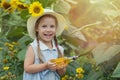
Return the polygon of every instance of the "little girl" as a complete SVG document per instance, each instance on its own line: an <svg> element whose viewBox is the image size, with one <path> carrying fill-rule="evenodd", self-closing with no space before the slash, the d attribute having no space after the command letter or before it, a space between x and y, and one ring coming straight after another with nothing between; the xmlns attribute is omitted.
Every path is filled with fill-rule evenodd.
<svg viewBox="0 0 120 80"><path fill-rule="evenodd" d="M35 40L31 43L30 44L26 53L26 55L24 63L24 69L23 80L60 80L60 75L62 75L64 74L66 70L66 66L64 66L60 68L58 68L56 64L50 62L51 59L55 59L59 57L63 57L65 55L63 54L64 50L63 47L59 46L57 42L56 36L59 36L62 32L63 31L65 26L66 26L66 22L63 16L49 9L45 9L43 14L37 17L30 17L27 22L27 29L30 36L30 37L34 39Z"/></svg>

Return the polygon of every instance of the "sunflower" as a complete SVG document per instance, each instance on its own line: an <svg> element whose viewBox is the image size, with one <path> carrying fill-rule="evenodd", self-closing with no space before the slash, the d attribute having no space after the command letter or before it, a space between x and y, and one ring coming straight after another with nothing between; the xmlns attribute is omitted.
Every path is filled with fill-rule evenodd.
<svg viewBox="0 0 120 80"><path fill-rule="evenodd" d="M31 5L30 3L29 12L29 13L33 15L31 16L39 16L43 14L44 10L44 7L43 9L42 4L37 1L35 3L34 1Z"/></svg>
<svg viewBox="0 0 120 80"><path fill-rule="evenodd" d="M28 5L24 4L21 2L17 2L17 9L20 11L24 9L27 9L28 7Z"/></svg>
<svg viewBox="0 0 120 80"><path fill-rule="evenodd" d="M76 72L79 73L84 73L84 72L83 68L80 67L76 69Z"/></svg>
<svg viewBox="0 0 120 80"><path fill-rule="evenodd" d="M81 79L82 78L85 76L82 74L76 74L76 77Z"/></svg>
<svg viewBox="0 0 120 80"><path fill-rule="evenodd" d="M1 8L1 4L0 2L0 6Z"/></svg>
<svg viewBox="0 0 120 80"><path fill-rule="evenodd" d="M2 8L6 10L4 11L13 12L13 9L10 3L5 0L2 0L1 5Z"/></svg>
<svg viewBox="0 0 120 80"><path fill-rule="evenodd" d="M10 2L11 6L15 9L17 8L17 2L18 4L19 0L11 0Z"/></svg>
<svg viewBox="0 0 120 80"><path fill-rule="evenodd" d="M9 9L11 7L10 3L5 0L2 0L1 5L1 7L5 9Z"/></svg>
<svg viewBox="0 0 120 80"><path fill-rule="evenodd" d="M0 46L0 51L3 50L2 46L1 48Z"/></svg>
<svg viewBox="0 0 120 80"><path fill-rule="evenodd" d="M5 70L8 70L9 68L10 67L6 66L2 68Z"/></svg>
<svg viewBox="0 0 120 80"><path fill-rule="evenodd" d="M61 58L53 59L49 60L53 63L56 63L57 67L60 68L61 68L69 64L70 62L71 61L67 58L63 57Z"/></svg>

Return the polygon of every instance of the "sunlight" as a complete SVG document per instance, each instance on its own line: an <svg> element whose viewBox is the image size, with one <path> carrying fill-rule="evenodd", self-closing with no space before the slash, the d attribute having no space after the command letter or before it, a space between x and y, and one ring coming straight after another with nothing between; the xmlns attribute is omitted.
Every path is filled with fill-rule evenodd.
<svg viewBox="0 0 120 80"><path fill-rule="evenodd" d="M92 0L86 1L88 0L83 1L81 0L77 0L78 4L75 5L71 8L70 13L70 19L73 25L76 26L77 29L72 31L71 35L72 34L76 33L74 32L78 32L82 31L81 32L86 35L85 36L88 40L89 42L90 38L92 41L92 39L98 42L100 41L105 42L115 43L111 41L113 40L118 41L119 39L119 33L120 34L118 30L120 27L120 20L119 22L120 10L119 1L115 0ZM116 34L117 32L118 34Z"/></svg>
<svg viewBox="0 0 120 80"><path fill-rule="evenodd" d="M101 2L104 2L106 0L89 0L89 2L93 4Z"/></svg>

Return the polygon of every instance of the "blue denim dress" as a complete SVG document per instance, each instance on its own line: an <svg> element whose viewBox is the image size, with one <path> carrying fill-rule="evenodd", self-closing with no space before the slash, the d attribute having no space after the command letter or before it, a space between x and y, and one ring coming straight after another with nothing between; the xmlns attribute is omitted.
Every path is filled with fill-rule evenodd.
<svg viewBox="0 0 120 80"><path fill-rule="evenodd" d="M24 71L23 78L23 80L60 80L60 77L56 71L52 71L48 69L46 70L35 73L28 73ZM54 39L52 42L53 46L53 49L49 49L44 43L40 41L40 45L41 53L43 54L44 58L44 59L46 62L51 59L55 59L58 58L58 53L54 43ZM35 64L40 64L37 54L37 40L36 39L29 45L31 45L34 51L35 58L34 63ZM60 51L63 53L64 50L63 47L59 46Z"/></svg>

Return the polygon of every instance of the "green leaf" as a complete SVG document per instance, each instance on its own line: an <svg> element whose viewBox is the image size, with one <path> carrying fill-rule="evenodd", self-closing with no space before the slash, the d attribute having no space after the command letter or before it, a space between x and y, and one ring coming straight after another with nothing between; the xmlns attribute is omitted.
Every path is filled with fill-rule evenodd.
<svg viewBox="0 0 120 80"><path fill-rule="evenodd" d="M2 52L1 50L0 53L0 64L2 60L3 59Z"/></svg>
<svg viewBox="0 0 120 80"><path fill-rule="evenodd" d="M9 20L6 16L6 19L5 19L7 23L7 27L8 25L13 27L14 26L15 26L19 24L20 26L23 22L23 21L19 15L20 15L20 12L14 12L13 14L9 14L9 18L10 16Z"/></svg>
<svg viewBox="0 0 120 80"><path fill-rule="evenodd" d="M59 2L58 2L54 5L54 7L55 5L54 10L59 13L68 14L71 8L70 4L63 0L59 0Z"/></svg>
<svg viewBox="0 0 120 80"><path fill-rule="evenodd" d="M119 63L114 71L112 75L112 77L115 77L120 78L120 61Z"/></svg>
<svg viewBox="0 0 120 80"><path fill-rule="evenodd" d="M25 0L20 0L21 2L25 2Z"/></svg>
<svg viewBox="0 0 120 80"><path fill-rule="evenodd" d="M31 3L35 1L36 0L30 0Z"/></svg>
<svg viewBox="0 0 120 80"><path fill-rule="evenodd" d="M16 77L18 78L15 80L22 80L23 78L23 74Z"/></svg>
<svg viewBox="0 0 120 80"><path fill-rule="evenodd" d="M13 41L15 41L22 37L24 34L21 32L25 32L24 28L23 27L19 27L15 28L15 27L8 33L7 38Z"/></svg>
<svg viewBox="0 0 120 80"><path fill-rule="evenodd" d="M72 62L68 65L66 74L73 75L76 73L76 68L79 67L79 62L75 61L73 62Z"/></svg>
<svg viewBox="0 0 120 80"><path fill-rule="evenodd" d="M95 72L97 71L91 70L87 78L87 80L98 80L98 79L103 73L103 71Z"/></svg>
<svg viewBox="0 0 120 80"><path fill-rule="evenodd" d="M27 20L29 16L28 14L29 14L28 10L23 10L20 15L22 19Z"/></svg>
<svg viewBox="0 0 120 80"><path fill-rule="evenodd" d="M111 9L103 11L103 14L110 16L116 17L120 15L120 10L112 10Z"/></svg>
<svg viewBox="0 0 120 80"><path fill-rule="evenodd" d="M25 56L27 48L28 47L25 48L18 53L17 56L18 57L20 61L24 61Z"/></svg>
<svg viewBox="0 0 120 80"><path fill-rule="evenodd" d="M70 46L73 50L77 50L79 48L75 46L70 43L66 42L66 44Z"/></svg>
<svg viewBox="0 0 120 80"><path fill-rule="evenodd" d="M43 6L44 8L49 7L51 7L52 4L58 0L39 0Z"/></svg>
<svg viewBox="0 0 120 80"><path fill-rule="evenodd" d="M33 40L31 38L27 36L24 36L18 40L19 46L22 50L24 48Z"/></svg>
<svg viewBox="0 0 120 80"><path fill-rule="evenodd" d="M47 6L50 6L57 1L59 0L49 0L47 4Z"/></svg>
<svg viewBox="0 0 120 80"><path fill-rule="evenodd" d="M103 43L99 44L95 49L93 49L92 53L93 51L93 55L95 60L97 64L99 64L105 61L108 61L109 60L120 52L120 45L116 45L108 46L107 43Z"/></svg>
<svg viewBox="0 0 120 80"><path fill-rule="evenodd" d="M78 39L65 35L63 35L63 38L65 38L65 43L69 43L74 46L78 47L79 45Z"/></svg>

